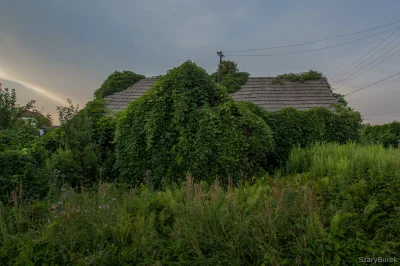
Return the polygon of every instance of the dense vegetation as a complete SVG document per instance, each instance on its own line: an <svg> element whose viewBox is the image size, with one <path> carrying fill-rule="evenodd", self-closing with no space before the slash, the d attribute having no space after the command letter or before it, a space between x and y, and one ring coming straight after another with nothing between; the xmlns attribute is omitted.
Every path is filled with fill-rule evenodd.
<svg viewBox="0 0 400 266"><path fill-rule="evenodd" d="M219 184L194 183L189 177L183 186L167 188L161 192L142 187L130 190L117 184L99 184L97 188L77 191L66 188L41 202L22 203L17 197L13 198L12 206L0 206L0 260L2 264L41 264L46 263L92 265L162 265L166 264L201 265L356 265L359 257L397 257L400 252L400 218L399 205L400 173L399 168L400 150L384 149L379 146L367 146L331 144L293 150L286 168L287 176L264 177L253 184L245 184L224 189Z"/></svg>
<svg viewBox="0 0 400 266"><path fill-rule="evenodd" d="M81 110L69 100L69 106L57 108L62 125L40 138L37 130L18 119L21 109L33 109L33 101L24 106L17 105L15 92L0 91L0 125L0 240L0 265L308 265L356 265L359 257L398 257L400 253L400 152L398 148L400 122L379 126L362 126L360 114L349 107L341 95L335 112L320 108L304 111L288 108L275 112L267 112L253 104L234 102L223 82L220 86L202 69L189 61L158 78L154 87L120 113L108 113L102 96L90 102ZM227 63L222 73L238 72L236 64Z"/></svg>
<svg viewBox="0 0 400 266"><path fill-rule="evenodd" d="M250 75L249 73L245 72L240 72L235 62L227 60L223 60L221 65L220 68L220 84L224 86L226 89L228 93L233 93L240 89L242 85L244 85L247 81ZM212 74L211 73L211 77L216 83L218 80L218 69L217 71Z"/></svg>
<svg viewBox="0 0 400 266"><path fill-rule="evenodd" d="M195 178L210 181L217 179L226 179L229 175L235 183L241 177L246 176L250 177L261 170L266 162L267 154L273 150L273 142L270 129L261 118L236 102L219 86L212 81L204 70L189 61L179 67L171 70L156 83L153 88L137 100L131 103L122 114L118 122L116 139L117 147L116 152L117 160L116 165L124 181L130 183L142 182L147 173L156 181L158 187L164 178L168 184L171 181L181 181L187 173L192 174Z"/></svg>
<svg viewBox="0 0 400 266"><path fill-rule="evenodd" d="M361 137L361 141L365 143L370 143L381 144L385 147L393 147L398 148L400 144L400 122L393 122L388 124L382 125L367 125L363 130Z"/></svg>
<svg viewBox="0 0 400 266"><path fill-rule="evenodd" d="M312 81L319 80L325 77L323 75L321 72L313 71L315 70L311 70L309 71L296 74L294 73L287 73L280 75L279 75L271 82L274 84L283 84L283 81L298 82L303 83L307 81Z"/></svg>
<svg viewBox="0 0 400 266"><path fill-rule="evenodd" d="M358 140L361 129L362 120L360 114L352 111L342 106L336 106L336 114L324 108L316 108L306 111L300 111L293 108L287 108L273 112L266 112L260 107L250 102L240 103L245 105L254 113L263 118L267 125L271 127L275 144L275 149L270 155L270 166L282 166L285 162L289 154L293 148L298 145L305 147L316 142L334 142L343 144L350 140L354 141Z"/></svg>
<svg viewBox="0 0 400 266"><path fill-rule="evenodd" d="M94 95L96 99L101 99L109 95L122 91L126 89L137 82L139 80L145 78L145 76L138 74L135 73L131 71L114 71L103 83L100 88L95 91Z"/></svg>

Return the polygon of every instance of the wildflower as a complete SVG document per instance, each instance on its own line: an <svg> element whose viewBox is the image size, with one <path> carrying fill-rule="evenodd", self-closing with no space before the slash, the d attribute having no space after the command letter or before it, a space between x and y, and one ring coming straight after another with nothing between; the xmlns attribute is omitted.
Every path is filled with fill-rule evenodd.
<svg viewBox="0 0 400 266"><path fill-rule="evenodd" d="M59 205L52 205L52 209L56 209L58 206Z"/></svg>
<svg viewBox="0 0 400 266"><path fill-rule="evenodd" d="M110 207L108 203L106 206L108 209Z"/></svg>
<svg viewBox="0 0 400 266"><path fill-rule="evenodd" d="M112 198L112 201L116 201L116 198Z"/></svg>
<svg viewBox="0 0 400 266"><path fill-rule="evenodd" d="M65 211L63 211L59 213L61 213L61 215L63 215L65 214Z"/></svg>
<svg viewBox="0 0 400 266"><path fill-rule="evenodd" d="M51 223L51 221L52 220L48 219L48 223Z"/></svg>

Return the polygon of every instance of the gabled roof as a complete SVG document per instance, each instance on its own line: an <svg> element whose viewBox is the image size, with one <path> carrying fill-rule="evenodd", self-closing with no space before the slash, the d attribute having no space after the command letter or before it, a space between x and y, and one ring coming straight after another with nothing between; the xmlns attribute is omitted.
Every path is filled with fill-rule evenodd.
<svg viewBox="0 0 400 266"><path fill-rule="evenodd" d="M317 81L307 81L303 83L298 82L282 81L282 84L273 84L272 82L275 78L253 77L248 79L247 83L242 86L240 90L232 94L233 98L238 101L247 101L252 102L269 111L273 111L287 107L292 107L299 110L307 110L316 107L323 107L334 111L333 105L339 102L333 95L329 84L326 79L321 79Z"/></svg>
<svg viewBox="0 0 400 266"><path fill-rule="evenodd" d="M317 81L308 81L303 83L297 82L283 81L282 84L271 84L274 78L258 77L252 77L248 79L247 83L243 85L239 91L231 94L234 99L238 101L250 101L269 111L273 111L287 107L292 107L301 110L307 110L316 107L324 107L334 111L333 104L337 104L338 100L333 95L329 84L326 79L321 79ZM139 81L127 89L104 98L107 102L106 106L112 111L121 111L132 101L140 97L144 92L148 90L154 85L156 78L146 78Z"/></svg>

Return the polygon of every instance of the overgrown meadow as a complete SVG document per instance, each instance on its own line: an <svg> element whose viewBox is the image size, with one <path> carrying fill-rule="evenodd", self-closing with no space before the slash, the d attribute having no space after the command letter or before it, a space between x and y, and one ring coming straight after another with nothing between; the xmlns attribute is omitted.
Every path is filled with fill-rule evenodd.
<svg viewBox="0 0 400 266"><path fill-rule="evenodd" d="M113 73L95 93L96 98L80 110L75 106L59 107L61 126L39 138L35 129L20 121L21 110L30 106L17 106L14 95L3 89L0 93L1 113L0 152L0 264L5 265L357 265L360 257L387 257L400 259L400 134L398 122L382 126L363 126L360 114L349 108L342 97L334 113L319 107L305 112L289 108L274 112L267 112L250 103L234 102L229 94L245 81L247 73L239 71L233 62L225 61L222 73L222 86L214 82L216 74L209 75L190 61L160 77L152 89L128 106L122 113L112 114L105 107L104 97L120 90L145 77L128 71ZM311 71L307 73L281 75L278 81L297 80L304 81L322 78L319 72Z"/></svg>

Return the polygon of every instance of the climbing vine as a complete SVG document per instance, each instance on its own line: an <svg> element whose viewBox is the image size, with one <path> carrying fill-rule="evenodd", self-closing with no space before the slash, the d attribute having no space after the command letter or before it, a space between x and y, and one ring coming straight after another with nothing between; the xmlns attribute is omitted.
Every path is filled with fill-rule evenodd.
<svg viewBox="0 0 400 266"><path fill-rule="evenodd" d="M212 182L217 178L225 180L230 176L235 183L243 176L251 176L262 169L265 164L268 152L273 150L273 142L270 129L261 117L257 116L231 98L222 87L213 82L205 71L189 61L171 70L164 76L158 80L154 86L141 97L130 104L123 112L117 124L116 147L117 167L123 180L130 183L140 183L145 177L152 179L155 185L160 186L164 180L177 181L183 180L189 172L196 179Z"/></svg>

